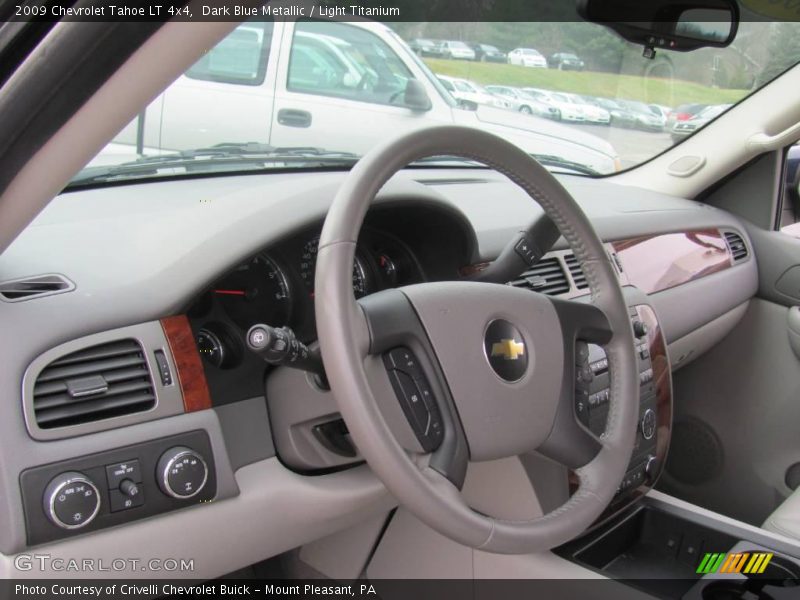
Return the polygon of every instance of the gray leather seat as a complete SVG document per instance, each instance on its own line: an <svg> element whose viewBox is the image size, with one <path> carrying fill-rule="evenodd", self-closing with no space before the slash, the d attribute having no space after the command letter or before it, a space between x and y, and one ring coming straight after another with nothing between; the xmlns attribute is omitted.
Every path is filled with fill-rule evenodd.
<svg viewBox="0 0 800 600"><path fill-rule="evenodd" d="M799 488L788 498L767 518L763 524L763 528L792 538L800 540L800 488Z"/></svg>

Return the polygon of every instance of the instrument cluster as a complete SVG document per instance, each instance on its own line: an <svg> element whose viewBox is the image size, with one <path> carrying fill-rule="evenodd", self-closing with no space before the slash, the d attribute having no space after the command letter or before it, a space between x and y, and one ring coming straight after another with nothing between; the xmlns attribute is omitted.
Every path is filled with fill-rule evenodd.
<svg viewBox="0 0 800 600"><path fill-rule="evenodd" d="M236 367L242 355L237 342L252 325L259 324L292 328L300 340L310 342L316 339L314 305L319 299L315 297L314 282L319 240L319 228L289 238L254 255L217 280L194 304L189 311L189 316L197 327L195 331L199 352L207 363L220 368ZM360 298L381 290L423 281L424 275L417 259L405 243L392 234L365 228L359 238L353 267L352 284L355 297Z"/></svg>

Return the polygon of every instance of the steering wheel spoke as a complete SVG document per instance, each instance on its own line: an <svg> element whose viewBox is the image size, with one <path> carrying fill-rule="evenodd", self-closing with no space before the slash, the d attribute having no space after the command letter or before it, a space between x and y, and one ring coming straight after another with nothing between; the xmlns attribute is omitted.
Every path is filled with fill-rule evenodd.
<svg viewBox="0 0 800 600"><path fill-rule="evenodd" d="M401 290L387 290L362 299L359 304L364 313L369 330L370 341L368 353L383 365L383 375L387 378L394 397L384 402L384 410L391 415L399 408L414 435L419 451L431 454L427 465L445 477L459 489L464 483L469 455L466 437L446 382L424 329L408 299Z"/></svg>
<svg viewBox="0 0 800 600"><path fill-rule="evenodd" d="M612 336L611 326L603 310L590 302L552 299L562 328L565 358L562 384L557 411L550 434L538 451L544 455L572 469L577 469L589 463L601 449L602 441L589 431L589 386L594 376L589 363L589 343L607 344Z"/></svg>

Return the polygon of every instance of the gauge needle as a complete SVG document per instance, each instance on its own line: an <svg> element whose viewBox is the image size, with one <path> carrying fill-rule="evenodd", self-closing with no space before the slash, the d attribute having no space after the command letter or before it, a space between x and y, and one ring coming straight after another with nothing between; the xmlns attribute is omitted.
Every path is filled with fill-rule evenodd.
<svg viewBox="0 0 800 600"><path fill-rule="evenodd" d="M243 290L216 289L215 289L214 293L224 295L246 296L246 292Z"/></svg>

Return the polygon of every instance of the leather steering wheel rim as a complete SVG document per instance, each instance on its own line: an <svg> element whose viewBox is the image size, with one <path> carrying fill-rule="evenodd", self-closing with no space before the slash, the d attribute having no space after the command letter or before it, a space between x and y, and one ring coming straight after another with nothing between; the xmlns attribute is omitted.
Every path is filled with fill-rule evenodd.
<svg viewBox="0 0 800 600"><path fill-rule="evenodd" d="M496 553L526 553L550 549L576 537L597 519L611 501L627 467L633 449L639 405L638 373L628 309L610 258L587 217L567 191L545 168L516 146L492 134L468 127L444 126L418 130L375 147L355 165L340 188L327 215L320 240L315 277L315 308L319 342L330 386L353 439L362 456L398 501L425 523L451 539L468 546ZM560 508L535 519L515 521L497 519L474 511L465 502L456 484L426 463L426 454L411 452L399 442L376 398L375 368L369 367L371 329L363 308L353 297L352 270L357 238L369 205L382 186L398 171L413 161L442 154L475 160L502 173L526 191L550 217L572 249L588 280L593 307L600 310L609 336L604 344L609 366L610 386L608 419L605 433L598 440L599 451L585 464L575 469L580 482L577 491ZM503 297L510 286L466 282L451 285L452 290ZM516 290L537 298L538 306L557 301L526 290ZM565 374L574 362L573 356L564 356ZM576 336L561 320L562 336ZM445 285L430 283L411 287L420 288ZM514 302L523 296L508 296ZM536 359L545 358L540 350ZM453 386L454 375L447 380Z"/></svg>

